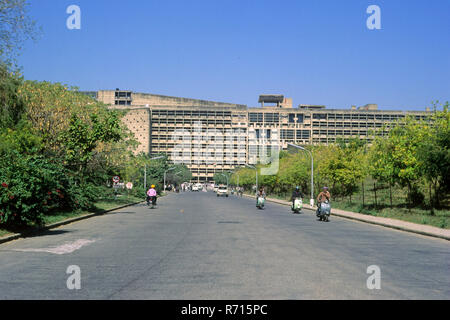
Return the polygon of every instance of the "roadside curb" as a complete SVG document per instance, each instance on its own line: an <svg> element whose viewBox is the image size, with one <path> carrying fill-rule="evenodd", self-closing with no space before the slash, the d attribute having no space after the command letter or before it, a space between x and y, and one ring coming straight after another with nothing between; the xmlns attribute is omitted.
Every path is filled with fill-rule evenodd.
<svg viewBox="0 0 450 320"><path fill-rule="evenodd" d="M399 230L442 239L450 241L450 230L437 228L432 226L418 224L410 222L387 218L366 215L359 213L351 212L338 209L332 209L331 215L347 219L353 220ZM290 202L276 199L267 198L265 200L283 205L290 206ZM303 207L312 210L316 210L316 208L304 203ZM243 195L249 198L253 198L255 197L245 194Z"/></svg>
<svg viewBox="0 0 450 320"><path fill-rule="evenodd" d="M135 205L146 201L140 201L124 205L114 208L93 213L89 213L78 217L68 219L48 225L40 229L31 232L19 233L4 237L0 238L0 244L21 238L25 238L31 236L35 236L48 230L64 225L83 220L96 216L107 214L109 212L115 211L123 208Z"/></svg>

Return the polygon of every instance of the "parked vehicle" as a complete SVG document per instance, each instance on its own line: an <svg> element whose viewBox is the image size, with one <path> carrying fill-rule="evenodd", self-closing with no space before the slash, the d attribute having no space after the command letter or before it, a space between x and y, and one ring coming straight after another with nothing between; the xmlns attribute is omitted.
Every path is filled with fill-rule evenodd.
<svg viewBox="0 0 450 320"><path fill-rule="evenodd" d="M323 202L322 202L319 208L317 216L318 216L319 220L320 221L324 221L328 222L331 211L331 207L329 202L328 200Z"/></svg>
<svg viewBox="0 0 450 320"><path fill-rule="evenodd" d="M294 213L300 213L303 206L303 203L301 198L298 197L294 199L293 204L291 207L291 209L293 212Z"/></svg>
<svg viewBox="0 0 450 320"><path fill-rule="evenodd" d="M192 186L191 191L198 192L199 190L198 186L195 184L193 185Z"/></svg>

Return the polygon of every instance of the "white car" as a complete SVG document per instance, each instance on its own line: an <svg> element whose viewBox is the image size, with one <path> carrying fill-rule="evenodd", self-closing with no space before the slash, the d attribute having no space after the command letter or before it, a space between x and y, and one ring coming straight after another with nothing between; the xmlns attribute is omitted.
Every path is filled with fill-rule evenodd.
<svg viewBox="0 0 450 320"><path fill-rule="evenodd" d="M219 187L218 186L214 186L213 190L216 194Z"/></svg>
<svg viewBox="0 0 450 320"><path fill-rule="evenodd" d="M225 196L228 197L229 193L228 195L228 190L227 186L219 186L217 192L217 197L221 196Z"/></svg>
<svg viewBox="0 0 450 320"><path fill-rule="evenodd" d="M194 191L199 191L199 189L197 185L193 185L191 190Z"/></svg>

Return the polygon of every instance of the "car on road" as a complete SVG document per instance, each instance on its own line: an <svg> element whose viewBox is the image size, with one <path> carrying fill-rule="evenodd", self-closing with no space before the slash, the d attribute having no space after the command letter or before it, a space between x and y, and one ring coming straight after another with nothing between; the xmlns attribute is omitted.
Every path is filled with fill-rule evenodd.
<svg viewBox="0 0 450 320"><path fill-rule="evenodd" d="M213 189L214 192L217 193L217 191L219 187L220 186L215 185Z"/></svg>
<svg viewBox="0 0 450 320"><path fill-rule="evenodd" d="M198 186L194 184L195 185L193 185L191 190L193 191L197 191L198 193L199 189Z"/></svg>
<svg viewBox="0 0 450 320"><path fill-rule="evenodd" d="M221 196L225 196L227 197L229 196L228 187L226 186L219 186L217 192L217 197Z"/></svg>

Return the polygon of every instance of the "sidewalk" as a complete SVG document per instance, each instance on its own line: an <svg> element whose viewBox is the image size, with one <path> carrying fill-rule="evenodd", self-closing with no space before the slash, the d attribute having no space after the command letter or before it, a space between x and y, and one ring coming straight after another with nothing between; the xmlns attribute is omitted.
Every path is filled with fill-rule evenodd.
<svg viewBox="0 0 450 320"><path fill-rule="evenodd" d="M387 218L373 216L352 212L332 208L331 215L377 225L404 231L411 232L419 234L443 239L450 240L450 229L443 229L431 226L418 224L405 221ZM269 198L266 198L267 201L289 206L292 204L287 201ZM303 204L304 208L315 211L317 207L313 207L308 204ZM245 197L253 198L255 197L244 194Z"/></svg>

